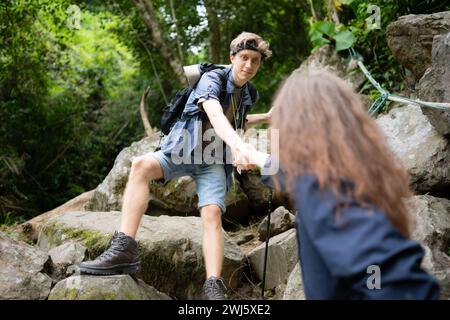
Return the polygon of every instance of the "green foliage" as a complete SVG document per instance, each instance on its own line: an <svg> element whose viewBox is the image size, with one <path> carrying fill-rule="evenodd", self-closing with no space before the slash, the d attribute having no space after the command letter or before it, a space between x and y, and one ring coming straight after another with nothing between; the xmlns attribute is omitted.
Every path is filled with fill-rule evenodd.
<svg viewBox="0 0 450 320"><path fill-rule="evenodd" d="M340 26L338 31L334 23L323 21L317 21L311 25L309 35L311 42L315 48L331 43L331 39L335 46L336 51L340 51L345 50L349 48L355 43L356 39L350 31L346 29L342 26Z"/></svg>
<svg viewBox="0 0 450 320"><path fill-rule="evenodd" d="M1 25L0 52L0 113L2 121L0 128L0 222L10 224L19 219L28 218L50 209L80 193L93 188L101 181L111 167L117 153L126 145L139 138L139 119L137 115L140 91L137 84L138 68L132 53L112 32L126 21L107 12L101 12L95 15L86 10L81 10L81 29L70 29L67 24L69 2L61 1L38 1L31 4L27 1L8 1L0 6Z"/></svg>
<svg viewBox="0 0 450 320"><path fill-rule="evenodd" d="M344 15L344 22L352 25L352 30L357 38L357 49L364 55L366 62L370 65L370 70L375 79L391 91L403 91L405 88L405 70L399 63L395 61L387 44L386 31L388 24L407 14L429 14L435 12L450 10L450 4L448 1L430 0L425 1L417 0L401 0L397 1L381 0L371 1L370 4L380 7L380 22L379 29L369 27L367 23L370 21L370 17L375 14L375 11L371 11L368 3L360 0L353 0L350 4L351 11Z"/></svg>

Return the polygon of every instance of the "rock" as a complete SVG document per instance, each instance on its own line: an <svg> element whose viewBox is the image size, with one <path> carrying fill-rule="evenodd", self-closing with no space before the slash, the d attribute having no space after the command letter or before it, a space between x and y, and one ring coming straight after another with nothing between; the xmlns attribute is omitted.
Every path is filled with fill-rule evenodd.
<svg viewBox="0 0 450 320"><path fill-rule="evenodd" d="M229 223L233 224L246 222L249 218L251 213L249 209L249 200L247 196L242 189L240 183L237 179L234 179L233 183L230 189L227 193L225 198L226 212L223 214L222 219L224 223L224 228Z"/></svg>
<svg viewBox="0 0 450 320"><path fill-rule="evenodd" d="M50 249L48 253L51 258L53 263L57 264L70 265L74 264L79 265L84 259L85 255L86 247L78 243L74 242L66 242L59 246L54 248Z"/></svg>
<svg viewBox="0 0 450 320"><path fill-rule="evenodd" d="M425 73L418 83L418 94L420 99L424 101L437 102L445 102L450 103L450 32L445 35L436 35L433 40L433 45L431 55L432 59L432 63L431 67L427 69ZM430 122L439 133L443 135L450 135L450 110L447 111L425 107L421 107L423 114L427 116Z"/></svg>
<svg viewBox="0 0 450 320"><path fill-rule="evenodd" d="M133 158L155 150L159 144L160 139L158 134L152 137L148 137L134 143L129 147L122 150L117 157L111 170L101 184L96 188L90 201L85 206L85 210L90 211L105 211L120 210L121 206L123 193L127 182L129 173L131 169L131 163Z"/></svg>
<svg viewBox="0 0 450 320"><path fill-rule="evenodd" d="M86 247L79 243L73 241L69 241L64 243L57 247L50 249L48 253L50 255L52 263L51 267L48 268L48 275L52 277L53 281L56 282L60 281L69 276L73 274L79 273L79 264L84 260L86 249Z"/></svg>
<svg viewBox="0 0 450 320"><path fill-rule="evenodd" d="M243 191L247 195L249 202L249 207L252 212L261 215L267 214L269 198L270 198L270 189L263 184L260 173L253 171L244 172L240 178Z"/></svg>
<svg viewBox="0 0 450 320"><path fill-rule="evenodd" d="M255 236L253 232L249 231L240 234L236 236L232 237L232 240L238 245L244 244L254 239Z"/></svg>
<svg viewBox="0 0 450 320"><path fill-rule="evenodd" d="M270 188L263 184L261 177L261 173L260 169L254 169L256 170L247 171L238 176L241 186L249 201L249 208L253 214L264 215L268 213L268 205L270 197ZM271 139L275 140L278 136L272 135L272 130L266 129L260 129L250 128L245 133L243 138L245 142L249 143L255 147L259 151L272 154L277 150L272 150ZM275 143L274 148L277 147Z"/></svg>
<svg viewBox="0 0 450 320"><path fill-rule="evenodd" d="M413 15L408 15L400 17L397 21L390 23L387 27L387 43L393 54L394 58L411 71L417 81L421 78L424 73L431 64L431 52L434 35L445 34L450 32L450 11L440 12L440 13Z"/></svg>
<svg viewBox="0 0 450 320"><path fill-rule="evenodd" d="M435 270L432 272L434 276L439 283L440 287L440 299L443 300L450 300L450 268L446 268L448 269Z"/></svg>
<svg viewBox="0 0 450 320"><path fill-rule="evenodd" d="M432 266L428 265L428 269L436 269L450 267L450 257L448 252L450 241L450 200L441 198L434 197L429 195L420 195L410 198L407 202L416 221L416 225L411 237L419 241L430 250L429 253L431 256Z"/></svg>
<svg viewBox="0 0 450 320"><path fill-rule="evenodd" d="M170 297L160 292L154 288L146 284L141 280L135 281L130 275L102 276L84 276L76 275L58 282L52 290L49 296L49 300L169 300Z"/></svg>
<svg viewBox="0 0 450 320"><path fill-rule="evenodd" d="M274 237L270 238L269 243L267 263L265 289L272 289L285 282L298 261L298 257L296 233L296 229L291 229ZM263 279L265 244L265 242L251 251L248 255L252 269L254 270L258 278L261 280Z"/></svg>
<svg viewBox="0 0 450 320"><path fill-rule="evenodd" d="M441 289L441 299L450 299L450 212L450 200L446 199L438 198L426 195L410 197L407 202L413 215L416 220L416 226L412 234L412 238L422 243L426 254L422 266L425 268L438 279Z"/></svg>
<svg viewBox="0 0 450 320"><path fill-rule="evenodd" d="M446 190L450 187L450 153L449 142L437 132L434 129L418 107L408 105L401 108L393 109L386 115L381 115L376 121L386 137L391 148L396 155L403 163L410 175L410 180L413 188L418 192L422 193Z"/></svg>
<svg viewBox="0 0 450 320"><path fill-rule="evenodd" d="M51 289L52 281L50 277L43 273L44 266L48 260L48 255L44 252L23 242L16 241L7 237L5 234L0 232L0 299L29 300L43 300L47 298Z"/></svg>
<svg viewBox="0 0 450 320"><path fill-rule="evenodd" d="M171 296L181 299L191 299L202 298L202 286L205 279L205 274L202 250L202 223L199 217L175 217L163 216L157 217L143 216L137 236L142 264L142 277L146 283ZM94 258L104 250L110 237L120 223L120 212L68 212L49 221L45 226L39 237L38 245L43 248L52 248L75 238L83 240L90 258ZM245 257L239 247L225 234L225 246L223 272L227 287L234 288L240 285Z"/></svg>
<svg viewBox="0 0 450 320"><path fill-rule="evenodd" d="M277 235L286 231L292 228L295 228L295 216L283 207L279 207L271 214L270 229L270 237ZM265 241L267 234L267 223L268 217L265 217L261 222L258 227L259 239L261 241Z"/></svg>
<svg viewBox="0 0 450 320"><path fill-rule="evenodd" d="M302 275L299 261L295 266L288 278L287 285L283 296L283 300L306 300L305 296Z"/></svg>
<svg viewBox="0 0 450 320"><path fill-rule="evenodd" d="M326 45L316 49L301 65L297 70L304 70L308 68L315 68L326 69L335 74L346 81L352 88L356 90L364 83L365 79L364 75L355 62L349 59L341 57L331 45Z"/></svg>

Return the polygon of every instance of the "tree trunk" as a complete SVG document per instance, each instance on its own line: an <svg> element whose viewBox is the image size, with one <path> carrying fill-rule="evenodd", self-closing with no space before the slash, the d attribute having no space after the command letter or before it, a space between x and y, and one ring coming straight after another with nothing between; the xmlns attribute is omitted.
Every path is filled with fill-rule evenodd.
<svg viewBox="0 0 450 320"><path fill-rule="evenodd" d="M336 8L334 4L333 0L328 0L327 5L327 14L336 26L338 26L340 23Z"/></svg>
<svg viewBox="0 0 450 320"><path fill-rule="evenodd" d="M91 190L83 193L58 207L52 210L35 217L11 229L12 231L24 234L30 239L34 241L37 241L39 233L42 228L48 220L69 211L84 211L84 205L91 199L93 195L95 190Z"/></svg>
<svg viewBox="0 0 450 320"><path fill-rule="evenodd" d="M182 64L184 64L183 52L181 46L180 38L180 34L178 28L178 21L176 17L173 1L174 0L169 0L171 9L172 18L174 22L175 26L176 38L177 45L179 57Z"/></svg>
<svg viewBox="0 0 450 320"><path fill-rule="evenodd" d="M140 106L140 111L141 117L143 124L147 137L152 137L157 132L151 126L149 121L145 103L147 97L150 92L150 88L147 88L143 94L141 99Z"/></svg>
<svg viewBox="0 0 450 320"><path fill-rule="evenodd" d="M222 63L221 58L221 38L220 25L218 16L217 11L217 7L218 3L214 0L205 0L205 5L207 13L207 17L209 30L209 60L213 63Z"/></svg>
<svg viewBox="0 0 450 320"><path fill-rule="evenodd" d="M184 74L182 62L174 50L171 46L167 44L163 37L163 31L156 17L154 8L151 0L133 0L140 13L142 19L151 32L152 36L155 46L159 48L161 54L166 62L172 69L177 76L179 82L184 85L187 85L187 81Z"/></svg>

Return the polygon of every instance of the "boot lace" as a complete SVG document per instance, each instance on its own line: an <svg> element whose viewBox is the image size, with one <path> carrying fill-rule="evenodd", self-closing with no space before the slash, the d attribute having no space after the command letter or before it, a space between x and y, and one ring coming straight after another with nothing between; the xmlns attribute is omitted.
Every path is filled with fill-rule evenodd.
<svg viewBox="0 0 450 320"><path fill-rule="evenodd" d="M211 277L205 282L204 287L204 292L206 297L211 300L223 300L225 299L224 294L224 290L228 290L227 289L224 283L223 278Z"/></svg>
<svg viewBox="0 0 450 320"><path fill-rule="evenodd" d="M108 244L109 248L100 255L97 259L101 261L107 260L112 257L119 252L121 252L125 250L127 242L127 240L125 237L121 237L116 233L115 233L110 240Z"/></svg>

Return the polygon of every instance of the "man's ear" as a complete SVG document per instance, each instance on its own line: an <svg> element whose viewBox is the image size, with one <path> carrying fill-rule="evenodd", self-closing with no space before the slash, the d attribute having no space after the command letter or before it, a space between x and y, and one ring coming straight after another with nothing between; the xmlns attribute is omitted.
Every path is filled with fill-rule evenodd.
<svg viewBox="0 0 450 320"><path fill-rule="evenodd" d="M235 57L235 55L230 55L230 61L232 64Z"/></svg>

